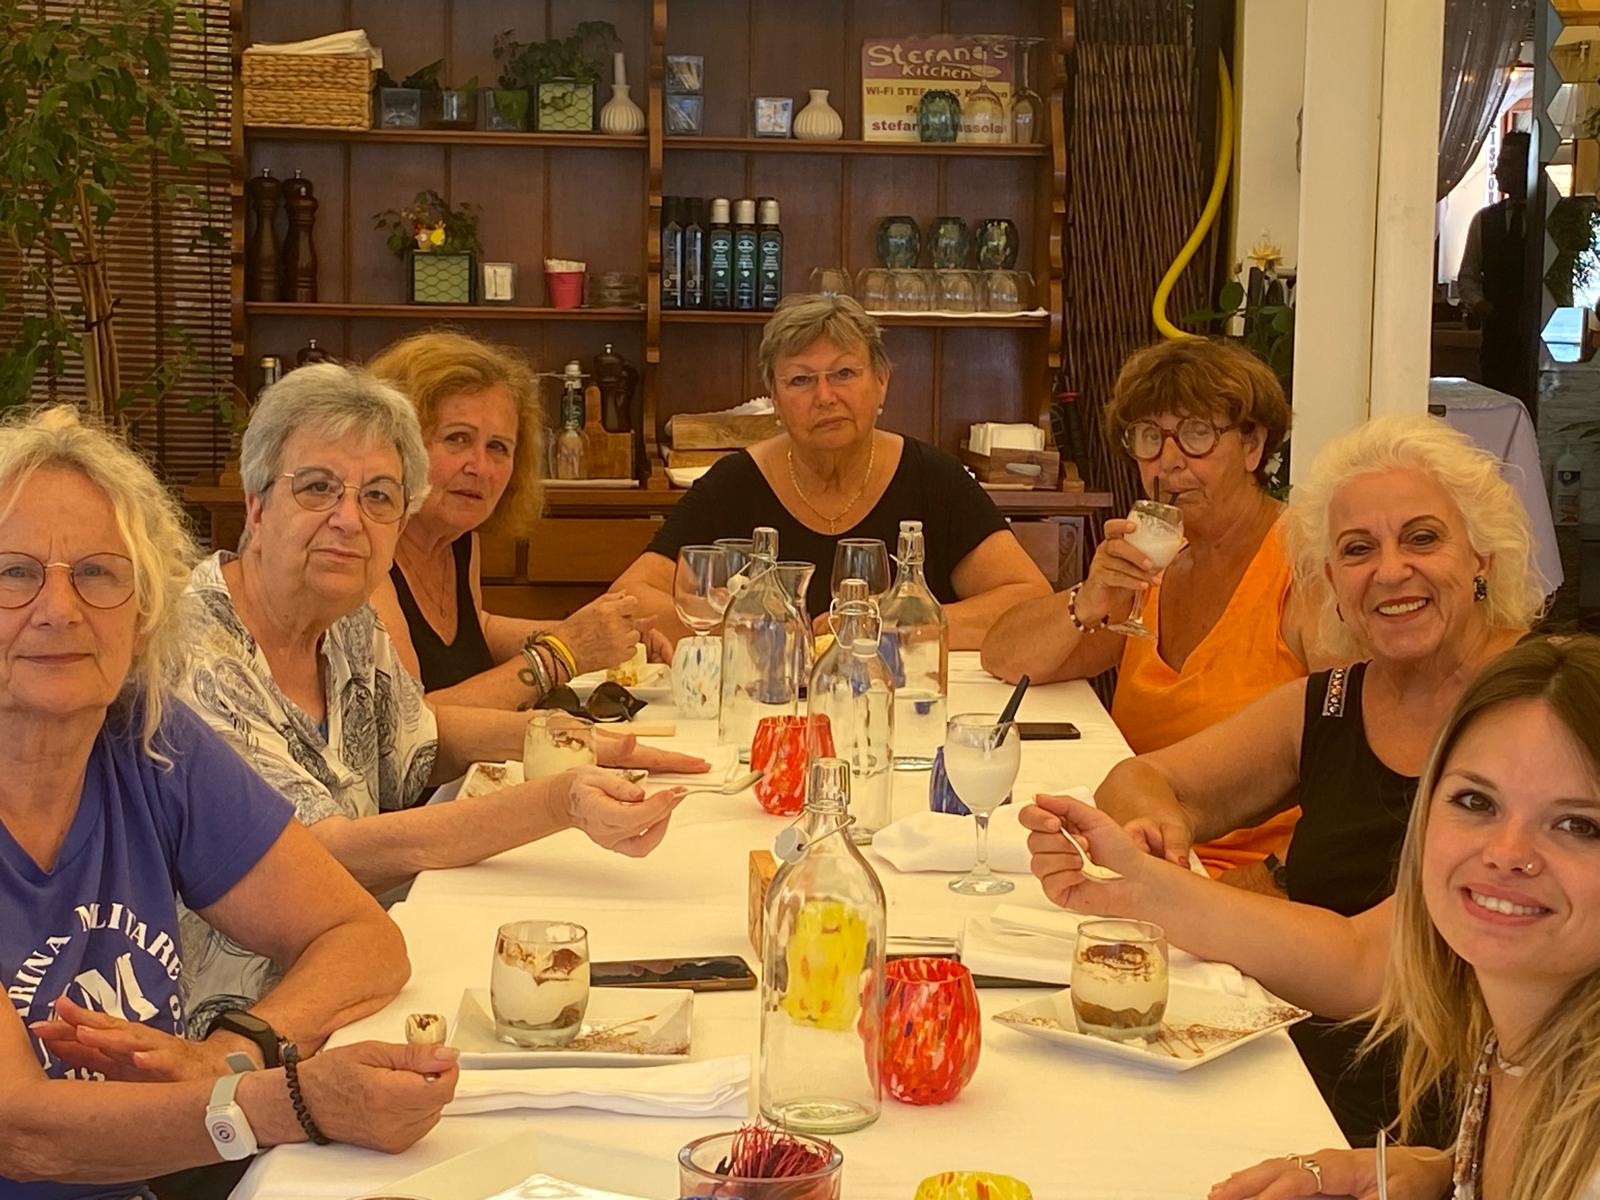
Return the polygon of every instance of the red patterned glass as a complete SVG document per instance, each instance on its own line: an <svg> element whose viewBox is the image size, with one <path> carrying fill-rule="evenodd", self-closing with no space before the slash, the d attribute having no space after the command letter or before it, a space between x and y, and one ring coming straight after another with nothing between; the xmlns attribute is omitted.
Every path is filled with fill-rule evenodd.
<svg viewBox="0 0 1600 1200"><path fill-rule="evenodd" d="M808 768L808 727L810 719L802 716L764 717L758 722L750 757L751 769L766 772L754 787L756 798L764 810L777 815L797 815L804 807ZM819 757L832 757L834 752L831 730L824 715L814 718L819 724L816 734L820 747Z"/></svg>
<svg viewBox="0 0 1600 1200"><path fill-rule="evenodd" d="M882 1081L887 1092L901 1102L919 1105L942 1104L955 1098L975 1074L981 1046L981 1015L970 971L958 962L941 958L906 958L887 963L882 1055Z"/></svg>

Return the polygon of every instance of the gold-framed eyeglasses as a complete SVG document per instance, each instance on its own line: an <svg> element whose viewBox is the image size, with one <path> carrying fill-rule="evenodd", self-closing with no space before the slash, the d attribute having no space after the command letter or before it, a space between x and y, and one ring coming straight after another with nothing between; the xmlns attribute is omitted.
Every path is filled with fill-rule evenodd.
<svg viewBox="0 0 1600 1200"><path fill-rule="evenodd" d="M848 388L860 380L866 374L862 368L851 366L844 366L822 374L808 373L801 373L788 376L780 381L786 391L808 394L814 391L820 378L826 378L831 388L836 389Z"/></svg>
<svg viewBox="0 0 1600 1200"><path fill-rule="evenodd" d="M126 556L113 553L91 554L70 563L63 561L45 562L25 552L2 552L0 556L0 608L17 609L29 605L42 591L48 570L59 567L67 571L76 594L88 606L98 609L114 609L125 603L134 593L134 571L132 561Z"/></svg>
<svg viewBox="0 0 1600 1200"><path fill-rule="evenodd" d="M1238 424L1219 426L1203 418L1187 417L1180 420L1174 428L1168 430L1153 420L1134 421L1123 431L1122 442L1124 449L1137 460L1144 462L1152 461L1160 457L1167 439L1175 441L1182 453L1191 458L1204 458L1214 451L1222 434L1238 428Z"/></svg>
<svg viewBox="0 0 1600 1200"><path fill-rule="evenodd" d="M315 512L329 511L338 505L347 491L356 491L358 504L365 515L376 522L387 524L396 522L404 515L407 501L405 490L399 482L387 477L379 477L362 484L348 483L327 468L305 467L293 472L283 472L276 478L291 479L291 492L297 503L304 509Z"/></svg>

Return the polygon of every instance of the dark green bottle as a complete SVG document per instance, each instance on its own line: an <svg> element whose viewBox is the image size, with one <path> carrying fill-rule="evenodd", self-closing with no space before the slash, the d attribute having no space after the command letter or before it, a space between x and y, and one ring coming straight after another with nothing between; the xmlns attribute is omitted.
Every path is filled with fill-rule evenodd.
<svg viewBox="0 0 1600 1200"><path fill-rule="evenodd" d="M776 199L762 198L759 207L758 242L758 308L766 312L776 308L783 294L783 238L779 225L779 204Z"/></svg>
<svg viewBox="0 0 1600 1200"><path fill-rule="evenodd" d="M756 226L756 205L754 199L742 198L735 203L734 240L734 265L733 308L742 311L753 311L757 309L758 233Z"/></svg>
<svg viewBox="0 0 1600 1200"><path fill-rule="evenodd" d="M726 197L712 198L710 223L706 235L706 255L707 307L718 310L733 309L734 256L733 233L730 223L730 202Z"/></svg>

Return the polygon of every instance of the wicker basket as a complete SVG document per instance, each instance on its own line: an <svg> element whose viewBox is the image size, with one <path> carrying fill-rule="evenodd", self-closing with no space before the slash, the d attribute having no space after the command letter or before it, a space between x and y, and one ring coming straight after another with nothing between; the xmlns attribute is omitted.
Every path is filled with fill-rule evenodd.
<svg viewBox="0 0 1600 1200"><path fill-rule="evenodd" d="M371 60L365 55L303 55L247 50L242 54L242 76L244 87L244 120L247 125L261 124L363 130L371 127Z"/></svg>

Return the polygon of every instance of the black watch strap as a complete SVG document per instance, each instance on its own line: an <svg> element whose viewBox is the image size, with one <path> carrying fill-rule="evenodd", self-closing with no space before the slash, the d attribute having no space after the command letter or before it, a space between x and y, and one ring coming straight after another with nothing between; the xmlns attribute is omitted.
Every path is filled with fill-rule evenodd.
<svg viewBox="0 0 1600 1200"><path fill-rule="evenodd" d="M1269 872L1274 885L1281 891L1287 892L1288 877L1286 863L1279 859L1276 854L1268 853L1263 860L1263 864Z"/></svg>
<svg viewBox="0 0 1600 1200"><path fill-rule="evenodd" d="M268 1069L282 1066L281 1041L276 1032L269 1023L254 1014L241 1010L230 1010L222 1013L215 1018L211 1026L211 1032L224 1031L237 1035L253 1043L261 1053L264 1067Z"/></svg>

